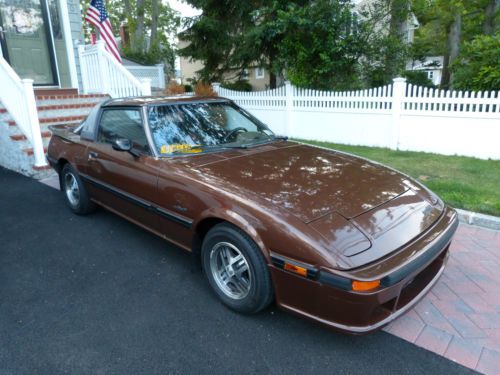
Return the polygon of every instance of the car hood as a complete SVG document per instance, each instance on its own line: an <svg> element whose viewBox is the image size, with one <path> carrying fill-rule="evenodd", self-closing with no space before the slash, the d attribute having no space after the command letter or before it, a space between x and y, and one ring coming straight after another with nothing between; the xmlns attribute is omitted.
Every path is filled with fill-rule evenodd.
<svg viewBox="0 0 500 375"><path fill-rule="evenodd" d="M406 177L390 169L354 156L309 146L288 142L277 146L267 145L248 150L235 151L219 154L224 156L203 158L199 159L199 164L191 166L224 188L245 195L256 195L271 204L285 209L307 224L334 211L348 219L353 218L387 202L404 193L410 189L411 184Z"/></svg>

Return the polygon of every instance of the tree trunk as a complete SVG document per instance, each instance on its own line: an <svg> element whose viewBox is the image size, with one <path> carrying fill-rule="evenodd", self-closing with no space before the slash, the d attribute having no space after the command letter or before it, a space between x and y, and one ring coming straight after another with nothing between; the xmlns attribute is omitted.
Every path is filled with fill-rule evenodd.
<svg viewBox="0 0 500 375"><path fill-rule="evenodd" d="M158 32L158 28L159 6L159 1L161 0L152 0L152 9L151 30L151 37L149 49L150 50L156 42Z"/></svg>
<svg viewBox="0 0 500 375"><path fill-rule="evenodd" d="M460 49L462 18L460 12L457 12L454 17L453 21L449 27L448 32L447 49L444 57L443 68L443 72L441 86L447 89L453 82L453 77L450 69L453 63L459 55Z"/></svg>
<svg viewBox="0 0 500 375"><path fill-rule="evenodd" d="M135 52L144 52L144 27L145 29L144 20L144 0L137 0L136 19L136 27L134 35L134 39L132 49Z"/></svg>
<svg viewBox="0 0 500 375"><path fill-rule="evenodd" d="M124 5L125 11L127 18L133 17L132 16L132 9L131 5L130 0L124 0Z"/></svg>
<svg viewBox="0 0 500 375"><path fill-rule="evenodd" d="M490 0L487 5L485 9L485 17L483 25L483 30L484 34L489 35L493 35L495 31L495 16L497 11L500 6L500 0Z"/></svg>

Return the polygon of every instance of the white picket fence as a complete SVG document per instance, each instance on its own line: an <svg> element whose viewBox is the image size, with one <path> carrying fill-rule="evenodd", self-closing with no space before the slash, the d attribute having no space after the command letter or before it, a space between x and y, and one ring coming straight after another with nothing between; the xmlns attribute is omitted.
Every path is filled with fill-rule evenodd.
<svg viewBox="0 0 500 375"><path fill-rule="evenodd" d="M475 92L447 91L425 88L408 84L404 78L396 78L392 85L366 90L342 92L331 92L297 88L288 83L277 89L258 92L239 92L226 89L217 84L213 85L216 92L221 96L231 99L268 125L276 133L296 138L325 141L346 144L385 147L393 149L421 151L450 155L454 154L482 158L500 159L500 92Z"/></svg>

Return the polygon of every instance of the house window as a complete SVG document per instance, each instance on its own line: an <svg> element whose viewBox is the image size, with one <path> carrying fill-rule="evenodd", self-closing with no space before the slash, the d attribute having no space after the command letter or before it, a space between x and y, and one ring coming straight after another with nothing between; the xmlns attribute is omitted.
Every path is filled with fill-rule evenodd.
<svg viewBox="0 0 500 375"><path fill-rule="evenodd" d="M434 71L428 71L427 74L428 74L428 78L431 80L433 80L434 76Z"/></svg>
<svg viewBox="0 0 500 375"><path fill-rule="evenodd" d="M241 80L248 80L249 76L249 72L248 69L244 69L242 72L241 76Z"/></svg>
<svg viewBox="0 0 500 375"><path fill-rule="evenodd" d="M265 73L264 68L260 67L255 69L255 78L258 79L263 79L265 75Z"/></svg>

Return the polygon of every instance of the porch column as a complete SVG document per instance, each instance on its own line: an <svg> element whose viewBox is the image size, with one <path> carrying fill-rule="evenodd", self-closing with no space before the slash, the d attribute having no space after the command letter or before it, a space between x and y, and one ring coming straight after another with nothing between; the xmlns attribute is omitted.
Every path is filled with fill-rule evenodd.
<svg viewBox="0 0 500 375"><path fill-rule="evenodd" d="M71 29L70 23L70 19L68 7L67 0L58 0L59 5L59 9L66 50L68 62L71 84L72 88L78 88L78 76L76 66L76 61Z"/></svg>

